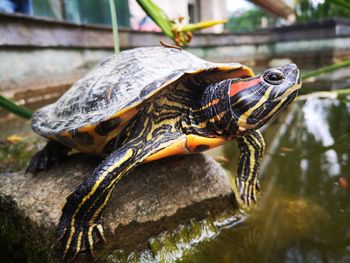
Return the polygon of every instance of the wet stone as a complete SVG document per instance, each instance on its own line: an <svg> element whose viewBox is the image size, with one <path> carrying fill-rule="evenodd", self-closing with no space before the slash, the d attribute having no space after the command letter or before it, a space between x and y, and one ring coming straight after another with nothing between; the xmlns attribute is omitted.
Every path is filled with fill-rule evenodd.
<svg viewBox="0 0 350 263"><path fill-rule="evenodd" d="M118 249L131 252L149 247L149 239L167 231L175 230L180 224L185 224L193 220L203 219L210 214L218 214L237 206L226 173L216 161L201 154L194 154L185 156L171 157L159 161L141 165L119 182L105 211L103 218L108 241L104 246L98 246L96 252L105 255ZM96 157L80 154L76 154L67 159L63 164L46 172L40 173L36 177L22 172L2 174L0 182L0 250L8 251L9 260L37 262L55 262L59 260L60 251L58 246L53 247L58 223L67 195L92 172L100 160Z"/></svg>

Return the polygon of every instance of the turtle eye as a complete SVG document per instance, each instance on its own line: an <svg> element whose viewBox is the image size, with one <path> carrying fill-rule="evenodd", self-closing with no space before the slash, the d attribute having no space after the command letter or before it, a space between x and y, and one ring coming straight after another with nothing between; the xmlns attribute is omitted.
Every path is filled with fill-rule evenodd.
<svg viewBox="0 0 350 263"><path fill-rule="evenodd" d="M266 82L273 85L277 85L282 83L285 78L285 77L282 71L277 69L269 69L264 72L263 77Z"/></svg>

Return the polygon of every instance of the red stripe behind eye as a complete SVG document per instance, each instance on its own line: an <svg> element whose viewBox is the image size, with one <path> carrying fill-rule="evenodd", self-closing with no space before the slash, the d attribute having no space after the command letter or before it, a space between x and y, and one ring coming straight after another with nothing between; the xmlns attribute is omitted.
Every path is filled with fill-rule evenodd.
<svg viewBox="0 0 350 263"><path fill-rule="evenodd" d="M229 94L231 97L240 91L253 86L260 82L260 77L257 78L255 78L248 81L244 81L244 80L236 82L233 82L230 87Z"/></svg>

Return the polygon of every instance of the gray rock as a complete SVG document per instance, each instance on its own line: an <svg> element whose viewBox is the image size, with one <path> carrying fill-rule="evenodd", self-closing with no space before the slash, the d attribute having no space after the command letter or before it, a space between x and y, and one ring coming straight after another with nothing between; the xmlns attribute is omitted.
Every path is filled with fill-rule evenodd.
<svg viewBox="0 0 350 263"><path fill-rule="evenodd" d="M164 231L170 231L176 228L179 224L188 222L191 218L200 219L211 213L220 213L235 206L236 202L232 193L226 173L216 161L201 154L172 157L155 162L141 165L119 182L108 205L104 214L104 224L107 235L108 242L104 247L104 251L115 249L130 251L146 248L149 237L155 236ZM69 193L90 174L99 161L97 158L81 154L71 156L65 163L46 172L41 173L34 177L23 172L1 175L0 186L0 250L7 249L12 258L12 252L19 258L23 257L32 262L45 260L54 261L59 257L59 249L54 244L56 231L62 208Z"/></svg>

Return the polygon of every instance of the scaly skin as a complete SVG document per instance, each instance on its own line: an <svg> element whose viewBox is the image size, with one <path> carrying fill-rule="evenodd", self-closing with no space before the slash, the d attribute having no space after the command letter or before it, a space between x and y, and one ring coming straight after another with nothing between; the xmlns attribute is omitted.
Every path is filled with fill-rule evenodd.
<svg viewBox="0 0 350 263"><path fill-rule="evenodd" d="M58 232L58 239L62 239L64 253L63 258L72 253L73 257L77 256L81 249L83 243L87 244L91 254L96 240L93 234L99 234L104 240L103 228L101 222L101 215L111 195L114 188L123 175L128 173L146 158L158 149L166 147L181 137L181 133L173 132L175 133L164 134L147 142L147 146L144 148L142 142L136 143L134 139L124 145L105 159L83 183L77 187L73 193L67 198L67 202L63 209Z"/></svg>
<svg viewBox="0 0 350 263"><path fill-rule="evenodd" d="M103 228L100 221L102 213L110 197L115 186L122 176L128 173L150 156L186 137L183 133L178 130L181 115L180 112L174 113L171 119L164 118L163 121L159 113L165 112L161 109L169 102L167 96L147 105L130 122L128 126L119 138L120 142L120 146L106 158L82 184L78 186L72 194L67 198L67 202L63 209L58 232L58 238L62 239L64 254L64 258L69 254L74 257L78 255L84 242L92 253L95 241L94 232L103 238Z"/></svg>
<svg viewBox="0 0 350 263"><path fill-rule="evenodd" d="M253 131L252 133L241 136L237 138L238 145L240 150L240 159L237 174L236 181L236 185L243 203L250 205L257 202L257 198L256 194L260 189L258 181L258 174L261 161L264 153L265 145L264 139L259 131Z"/></svg>
<svg viewBox="0 0 350 263"><path fill-rule="evenodd" d="M295 65L291 64L281 69L275 69L267 70L261 75L247 79L230 79L211 84L206 83L194 76L183 81L171 84L172 86L142 104L120 133L108 143L110 153L105 159L83 183L77 187L69 197L63 209L58 231L58 238L62 240L63 250L63 259L69 256L76 257L83 247L88 247L92 254L97 235L105 240L101 217L114 188L120 179L141 163L148 160L154 160L175 154L202 151L219 145L227 140L236 139L241 152L236 183L243 204L249 206L257 201L256 193L259 189L258 178L258 172L265 145L263 138L257 129L272 119L278 112L292 101L301 85L299 72ZM108 134L113 134L113 126L119 126L114 124L99 130ZM84 135L79 135L79 140L90 139Z"/></svg>

